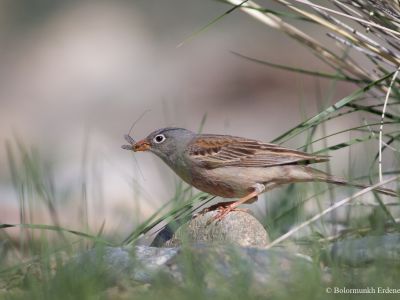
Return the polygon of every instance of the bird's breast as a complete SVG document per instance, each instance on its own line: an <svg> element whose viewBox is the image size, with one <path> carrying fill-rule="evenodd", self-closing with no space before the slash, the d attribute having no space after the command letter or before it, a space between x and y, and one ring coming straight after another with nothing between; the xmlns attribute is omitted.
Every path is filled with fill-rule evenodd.
<svg viewBox="0 0 400 300"><path fill-rule="evenodd" d="M231 174L223 172L221 174L221 168L211 169L200 168L197 166L192 166L190 176L190 181L189 183L198 189L213 195L228 198L242 197L248 194L251 190L252 184L246 181L240 180L236 175L238 174Z"/></svg>

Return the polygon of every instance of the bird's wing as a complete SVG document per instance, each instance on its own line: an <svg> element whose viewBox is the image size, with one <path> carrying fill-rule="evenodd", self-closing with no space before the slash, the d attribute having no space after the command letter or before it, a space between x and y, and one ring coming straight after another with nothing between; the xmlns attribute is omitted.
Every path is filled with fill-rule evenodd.
<svg viewBox="0 0 400 300"><path fill-rule="evenodd" d="M303 152L282 147L278 145L260 142L260 141L237 137L222 135L198 135L188 146L186 152L190 159L196 163L210 169L226 166L253 167L267 167L292 164L307 164L327 161L329 157L313 155Z"/></svg>

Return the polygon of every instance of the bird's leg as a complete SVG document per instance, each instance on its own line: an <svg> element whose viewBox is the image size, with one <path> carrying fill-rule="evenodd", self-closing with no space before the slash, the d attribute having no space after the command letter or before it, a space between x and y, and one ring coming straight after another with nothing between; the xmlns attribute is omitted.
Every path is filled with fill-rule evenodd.
<svg viewBox="0 0 400 300"><path fill-rule="evenodd" d="M230 205L236 202L237 201L229 201L225 202L220 202L210 206L203 209L194 216L203 215L208 212L225 208Z"/></svg>
<svg viewBox="0 0 400 300"><path fill-rule="evenodd" d="M210 220L210 224L213 221L220 221L228 214L233 210L235 210L238 206L247 202L265 191L265 186L262 184L257 184L253 187L254 189L255 190L244 197L241 198L236 201L231 202L226 206L219 209L217 215L216 215Z"/></svg>

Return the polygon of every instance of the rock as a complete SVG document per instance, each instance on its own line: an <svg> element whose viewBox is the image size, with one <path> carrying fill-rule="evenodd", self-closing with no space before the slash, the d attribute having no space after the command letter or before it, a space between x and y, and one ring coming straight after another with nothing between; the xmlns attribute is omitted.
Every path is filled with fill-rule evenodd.
<svg viewBox="0 0 400 300"><path fill-rule="evenodd" d="M263 249L268 243L268 237L264 228L251 214L241 211L234 211L227 215L222 221L207 223L217 213L213 211L189 220L186 224L180 226L171 239L164 243L163 247L136 246L114 247L101 247L90 250L77 256L55 275L54 280L60 284L71 286L88 282L101 282L100 286L107 290L109 294L114 294L116 289L110 288L128 280L133 284L135 290L156 290L157 284L162 282L173 289L179 288L193 290L194 288L203 290L208 297L217 298L218 295L228 295L239 286L243 288L244 295L253 294L259 296L265 296L266 291L279 293L288 285L296 285L302 287L301 281L305 275L314 278L316 270L309 257L297 254L281 249ZM170 233L157 240L162 241ZM71 274L79 274L78 279L73 275L71 279ZM56 289L58 284L53 285Z"/></svg>
<svg viewBox="0 0 400 300"><path fill-rule="evenodd" d="M167 278L173 283L178 285L187 283L190 278L194 276L197 283L201 283L209 291L217 291L221 284L229 285L244 279L252 289L265 293L265 288L276 288L277 285L282 287L302 278L308 272L316 272L310 259L279 249L266 249L221 245L193 245L185 248L160 248L144 246L96 248L80 255L68 263L60 273L58 280L61 284L71 284L72 280L64 277L65 274L79 274L79 276L93 280L93 276L104 276L104 288L112 286L126 278L137 284L155 284L159 278ZM78 281L82 281L81 277Z"/></svg>
<svg viewBox="0 0 400 300"><path fill-rule="evenodd" d="M100 280L104 282L106 286L111 286L129 276L131 280L146 283L151 281L155 273L162 271L168 261L175 257L179 251L179 248L159 248L143 246L130 247L98 247L90 250L79 255L66 264L61 273L60 282L66 281L62 277L63 274L75 273L76 271L85 273L89 276L101 276Z"/></svg>
<svg viewBox="0 0 400 300"><path fill-rule="evenodd" d="M338 263L351 266L361 266L376 262L385 262L391 264L396 264L400 265L400 234L387 234L380 236L368 236L356 239L338 241L328 248L327 254L329 255L331 260Z"/></svg>
<svg viewBox="0 0 400 300"><path fill-rule="evenodd" d="M165 242L164 247L175 247L180 245L184 242L191 243L223 243L234 244L246 247L266 247L269 241L267 232L262 225L254 216L247 212L238 210L230 213L220 221L212 221L209 225L208 223L217 213L217 211L211 211L193 218L187 223L180 226L175 233L169 240Z"/></svg>

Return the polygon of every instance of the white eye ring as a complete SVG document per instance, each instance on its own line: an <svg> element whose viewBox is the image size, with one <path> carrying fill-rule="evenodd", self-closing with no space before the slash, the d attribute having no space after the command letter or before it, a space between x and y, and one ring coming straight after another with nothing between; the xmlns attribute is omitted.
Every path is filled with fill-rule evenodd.
<svg viewBox="0 0 400 300"><path fill-rule="evenodd" d="M161 134L157 134L159 135L156 135L153 139L154 142L158 144L159 144L165 141L166 139L165 135Z"/></svg>

